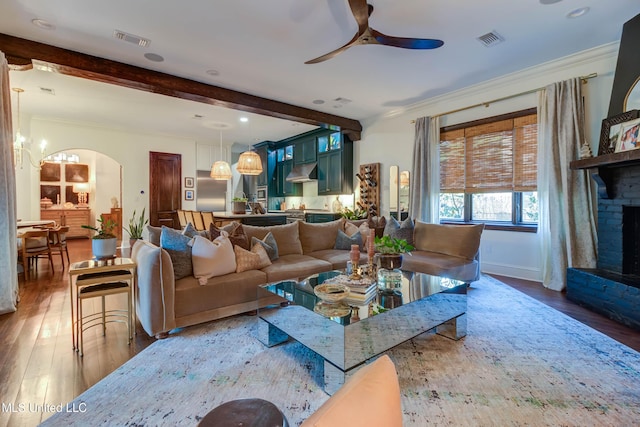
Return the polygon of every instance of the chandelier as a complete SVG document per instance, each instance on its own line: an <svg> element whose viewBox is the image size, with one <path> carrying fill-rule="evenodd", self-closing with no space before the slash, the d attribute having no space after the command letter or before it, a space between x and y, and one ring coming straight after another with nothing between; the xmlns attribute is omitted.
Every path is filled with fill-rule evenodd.
<svg viewBox="0 0 640 427"><path fill-rule="evenodd" d="M12 88L13 91L17 93L17 129L13 143L14 157L14 166L16 169L19 165L22 170L24 155L26 154L31 165L36 169L40 169L44 163L45 152L47 143L43 138L39 146L40 150L40 160L36 162L31 153L25 146L26 138L21 133L20 110L20 94L25 90L21 88Z"/></svg>

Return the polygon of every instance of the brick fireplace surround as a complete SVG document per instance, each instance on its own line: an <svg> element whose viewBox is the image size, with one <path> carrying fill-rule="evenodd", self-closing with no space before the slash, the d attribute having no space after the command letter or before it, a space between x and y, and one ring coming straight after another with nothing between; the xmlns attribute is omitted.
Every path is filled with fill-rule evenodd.
<svg viewBox="0 0 640 427"><path fill-rule="evenodd" d="M598 213L598 257L596 269L588 269L568 268L567 273L567 298L577 303L634 329L640 330L640 164L626 164L622 167L601 167L598 175L593 176L599 184Z"/></svg>

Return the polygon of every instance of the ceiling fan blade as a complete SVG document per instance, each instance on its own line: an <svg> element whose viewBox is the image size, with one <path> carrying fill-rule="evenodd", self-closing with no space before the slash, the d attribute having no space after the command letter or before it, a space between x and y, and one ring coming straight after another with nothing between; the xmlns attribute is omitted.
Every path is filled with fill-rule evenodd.
<svg viewBox="0 0 640 427"><path fill-rule="evenodd" d="M348 49L350 47L356 44L361 34L356 34L350 41L341 47L337 49L326 54L311 60L305 62L305 64L314 64L328 60Z"/></svg>
<svg viewBox="0 0 640 427"><path fill-rule="evenodd" d="M368 20L369 14L369 5L367 4L367 0L349 0L349 4L353 15L359 27L358 34L362 34L369 26Z"/></svg>
<svg viewBox="0 0 640 427"><path fill-rule="evenodd" d="M435 39L427 39L409 38L389 36L371 28L371 32L373 36L380 44L407 49L433 49L441 47L445 43L441 40Z"/></svg>

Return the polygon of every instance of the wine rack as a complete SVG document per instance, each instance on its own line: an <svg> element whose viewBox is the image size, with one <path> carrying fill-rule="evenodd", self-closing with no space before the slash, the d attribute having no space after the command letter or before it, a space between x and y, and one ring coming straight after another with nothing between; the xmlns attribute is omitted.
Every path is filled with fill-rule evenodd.
<svg viewBox="0 0 640 427"><path fill-rule="evenodd" d="M367 212L369 216L378 216L380 208L380 187L379 183L380 175L380 163L372 163L368 164L359 165L359 172L355 175L359 180L359 188L360 192L357 204L360 209Z"/></svg>

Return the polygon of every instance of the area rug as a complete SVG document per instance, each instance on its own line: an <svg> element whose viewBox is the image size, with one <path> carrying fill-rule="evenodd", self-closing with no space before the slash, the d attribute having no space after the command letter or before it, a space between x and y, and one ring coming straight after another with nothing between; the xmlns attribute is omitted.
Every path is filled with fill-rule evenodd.
<svg viewBox="0 0 640 427"><path fill-rule="evenodd" d="M468 293L468 336L457 342L435 334L424 334L389 351L398 371L405 426L631 426L640 423L640 353L633 350L496 280L486 276L473 284ZM293 426L298 425L329 398L321 389L322 360L294 340L268 349L255 339L256 317L238 316L183 330L174 336L153 344L74 400L71 405L84 411L59 413L45 421L44 425L150 425L195 425L207 412L226 401L252 397L269 400L280 408Z"/></svg>

